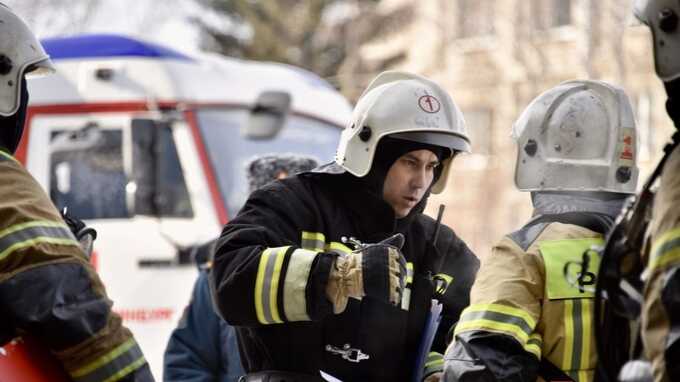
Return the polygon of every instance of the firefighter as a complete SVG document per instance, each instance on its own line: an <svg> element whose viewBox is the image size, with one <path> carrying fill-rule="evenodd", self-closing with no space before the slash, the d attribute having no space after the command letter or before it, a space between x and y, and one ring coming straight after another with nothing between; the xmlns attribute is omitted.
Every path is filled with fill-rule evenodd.
<svg viewBox="0 0 680 382"><path fill-rule="evenodd" d="M199 269L199 276L194 286L191 301L184 311L178 327L173 330L164 354L164 370L163 377L165 381L183 381L190 380L194 382L209 381L236 382L243 373L239 355L234 327L221 320L212 307L208 278L212 265L212 257L216 239L196 248L193 255ZM313 169L318 165L317 161L310 157L288 154L269 154L256 157L247 163L245 170L250 193L277 179L282 179L294 174Z"/></svg>
<svg viewBox="0 0 680 382"><path fill-rule="evenodd" d="M441 329L451 325L468 302L468 293L478 266L476 257L451 229L422 214L430 192L439 193L444 189L453 158L460 152L469 152L470 145L462 115L448 94L437 84L423 77L403 72L385 72L376 77L358 100L350 125L342 133L334 162L319 167L314 170L274 182L254 192L236 217L225 226L217 245L211 279L215 303L222 317L236 327L241 355L247 374L244 381L318 381L321 371L344 381L404 381L422 370L416 366L424 328L435 294L444 304ZM436 381L443 364L442 355L446 331L442 329L428 354L422 375Z"/></svg>
<svg viewBox="0 0 680 382"><path fill-rule="evenodd" d="M531 220L521 229L502 238L488 257L484 258L471 292L471 304L463 311L454 331L454 338L445 355L445 381L593 381L597 358L593 337L593 295L599 261L597 254L584 261L583 256L592 245L599 245L620 211L626 197L635 192L638 173L636 162L636 129L629 100L621 89L605 82L584 80L564 82L538 96L524 111L514 125L512 133L518 148L515 172L515 184L519 190L530 192L534 211Z"/></svg>
<svg viewBox="0 0 680 382"><path fill-rule="evenodd" d="M22 20L4 5L0 5L0 118L0 230L0 342L4 343L18 335L31 335L47 347L74 381L153 381L147 362L129 330L122 326L120 317L111 311L111 302L107 297L103 286L72 233L37 182L13 156L22 135L28 100L25 75L54 71L51 63L41 45Z"/></svg>
<svg viewBox="0 0 680 382"><path fill-rule="evenodd" d="M647 242L652 245L647 256L647 268L643 275L645 283L643 297L641 334L646 357L650 360L655 382L680 380L680 203L680 148L678 150L679 134L676 130L672 143L666 146L664 158L660 165L659 187L654 198ZM678 25L680 14L680 2L673 0L640 0L635 3L634 11L637 17L651 29L653 40L656 73L663 82L668 96L666 108L677 129L680 125L680 30Z"/></svg>

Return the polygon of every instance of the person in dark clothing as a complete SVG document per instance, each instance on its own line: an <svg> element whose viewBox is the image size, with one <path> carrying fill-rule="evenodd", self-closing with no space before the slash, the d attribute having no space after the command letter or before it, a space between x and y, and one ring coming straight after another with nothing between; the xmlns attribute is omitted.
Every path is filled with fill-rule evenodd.
<svg viewBox="0 0 680 382"><path fill-rule="evenodd" d="M164 356L164 381L208 382L212 381L235 382L244 374L239 355L235 329L219 317L214 311L208 281L212 264L211 257L214 250L215 240L197 248L194 256L200 272L195 284L191 299L178 326L171 335ZM290 175L310 170L318 165L316 159L293 154L267 154L249 161L245 168L249 188L251 192L275 180L284 178Z"/></svg>
<svg viewBox="0 0 680 382"><path fill-rule="evenodd" d="M55 70L42 46L22 20L0 2L0 108L0 218L0 346L25 342L16 338L30 337L53 355L72 381L153 381L148 364L132 334L122 323L120 316L111 310L112 304L101 281L90 264L80 244L39 184L14 156L23 134L29 94L26 85L25 75ZM5 377L11 373L14 380L37 380L26 375L17 377L12 373L22 369L21 363L6 360L13 355L3 350L3 366L9 364L10 371L0 369L0 376ZM49 381L60 380L58 375L49 375ZM30 365L39 371L46 365Z"/></svg>
<svg viewBox="0 0 680 382"><path fill-rule="evenodd" d="M253 193L237 216L225 226L216 247L211 283L216 306L224 319L235 326L247 381L281 380L294 381L320 380L320 372L348 381L391 381L410 380L420 366L416 361L433 297L444 303L442 328L451 327L469 301L469 293L479 262L463 241L449 228L422 213L430 193L443 191L452 159L460 152L469 152L469 143L462 115L448 94L438 85L423 77L402 72L384 72L371 83L355 107L352 124L342 134L335 161L305 173L272 183ZM441 354L445 347L443 329L435 339L423 373L427 380L437 380L443 365Z"/></svg>
<svg viewBox="0 0 680 382"><path fill-rule="evenodd" d="M208 281L209 270L203 268L200 272L193 291L191 302L187 307L177 328L173 331L164 355L164 381L206 382L210 381L231 382L236 382L243 373L234 328L222 320L213 310Z"/></svg>

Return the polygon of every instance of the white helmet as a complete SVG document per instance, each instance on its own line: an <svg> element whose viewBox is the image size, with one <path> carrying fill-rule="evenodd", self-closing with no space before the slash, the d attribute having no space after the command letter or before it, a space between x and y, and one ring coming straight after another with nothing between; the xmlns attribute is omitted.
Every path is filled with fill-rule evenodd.
<svg viewBox="0 0 680 382"><path fill-rule="evenodd" d="M24 22L6 6L0 2L0 51L0 116L10 116L16 113L20 106L20 98L22 82L22 77L28 73L37 74L52 72L54 69L42 46Z"/></svg>
<svg viewBox="0 0 680 382"><path fill-rule="evenodd" d="M518 153L515 172L515 184L521 191L603 191L634 194L638 177L637 158L637 132L630 101L622 89L601 81L579 80L565 82L545 92L532 101L513 126L513 134L518 146Z"/></svg>
<svg viewBox="0 0 680 382"><path fill-rule="evenodd" d="M448 148L452 152L470 152L470 142L462 114L447 92L437 84L423 77L405 72L389 71L380 74L375 78L361 96L355 106L350 126L343 131L336 154L335 162L357 177L363 177L370 171L377 146L380 140L386 136L414 141ZM452 155L442 162L443 169L440 177L431 189L431 193L440 193L446 185Z"/></svg>
<svg viewBox="0 0 680 382"><path fill-rule="evenodd" d="M680 77L680 1L676 0L636 0L634 4L634 14L641 21L649 26L652 32L655 58L655 67L657 74L663 81L667 82L676 79Z"/></svg>

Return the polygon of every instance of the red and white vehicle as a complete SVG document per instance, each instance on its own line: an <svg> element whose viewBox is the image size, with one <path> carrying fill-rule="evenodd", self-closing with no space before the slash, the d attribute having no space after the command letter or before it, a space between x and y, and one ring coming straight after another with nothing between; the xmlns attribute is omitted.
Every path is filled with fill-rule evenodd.
<svg viewBox="0 0 680 382"><path fill-rule="evenodd" d="M341 129L350 118L351 108L347 101L326 82L310 72L283 64L251 62L206 54L190 55L127 37L112 35L90 35L77 37L43 40L44 46L57 68L57 75L29 80L30 103L25 134L17 155L48 193L59 208L67 206L70 214L84 220L98 232L93 261L118 312L135 335L150 363L155 376L161 379L162 357L170 332L176 325L189 298L197 274L191 257L192 247L217 237L230 216L234 216L248 195L244 164L256 156L269 153L299 153L315 157L322 163L332 160Z"/></svg>

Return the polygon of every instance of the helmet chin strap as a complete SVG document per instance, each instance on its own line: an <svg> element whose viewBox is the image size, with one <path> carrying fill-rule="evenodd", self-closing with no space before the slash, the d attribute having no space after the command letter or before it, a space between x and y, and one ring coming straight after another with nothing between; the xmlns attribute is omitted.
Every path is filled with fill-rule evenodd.
<svg viewBox="0 0 680 382"><path fill-rule="evenodd" d="M13 154L17 149L23 133L29 97L26 85L26 80L22 77L20 106L16 113L8 117L0 117L0 148L8 151Z"/></svg>

